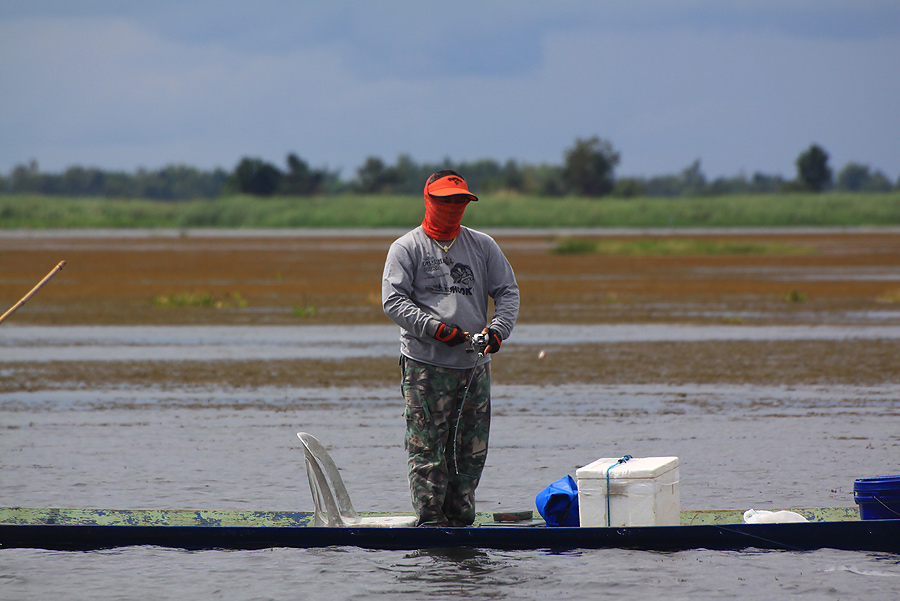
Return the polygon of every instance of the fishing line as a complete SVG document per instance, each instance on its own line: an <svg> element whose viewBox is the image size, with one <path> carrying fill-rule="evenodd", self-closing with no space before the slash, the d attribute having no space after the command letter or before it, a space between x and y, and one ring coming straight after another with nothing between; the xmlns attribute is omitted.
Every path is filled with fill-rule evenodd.
<svg viewBox="0 0 900 601"><path fill-rule="evenodd" d="M719 525L714 527L721 531L742 535L745 537L768 543L775 546L769 548L784 549L794 551L805 551L810 549L793 546L780 541L753 534L725 526Z"/></svg>

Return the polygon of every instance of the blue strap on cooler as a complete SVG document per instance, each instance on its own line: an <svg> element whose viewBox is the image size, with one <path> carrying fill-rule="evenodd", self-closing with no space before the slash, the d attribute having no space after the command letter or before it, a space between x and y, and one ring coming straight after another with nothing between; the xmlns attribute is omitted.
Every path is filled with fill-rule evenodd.
<svg viewBox="0 0 900 601"><path fill-rule="evenodd" d="M631 455L625 455L614 464L610 465L606 472L606 499L607 509L606 513L607 523L607 527L611 527L610 502L610 472L612 468L624 463L633 458Z"/></svg>
<svg viewBox="0 0 900 601"><path fill-rule="evenodd" d="M578 489L575 481L570 475L566 475L548 486L536 495L535 499L537 510L544 519L548 526L555 527L561 526L568 527L580 527L578 493ZM625 455L607 469L606 476L607 526L610 526L610 470L615 467L633 458L631 455Z"/></svg>

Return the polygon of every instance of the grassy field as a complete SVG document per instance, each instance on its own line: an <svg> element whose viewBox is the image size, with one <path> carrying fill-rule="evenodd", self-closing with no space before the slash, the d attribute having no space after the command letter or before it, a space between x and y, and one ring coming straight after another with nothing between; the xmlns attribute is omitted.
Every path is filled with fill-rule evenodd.
<svg viewBox="0 0 900 601"><path fill-rule="evenodd" d="M486 196L468 207L464 222L476 228L519 227L641 227L872 226L900 225L900 192L858 194L846 193L762 195L734 195L721 197L604 199ZM207 200L172 202L93 198L75 198L29 195L0 195L0 229L101 228L343 228L413 227L422 221L422 198L405 196L349 196L302 198L260 198L239 196Z"/></svg>

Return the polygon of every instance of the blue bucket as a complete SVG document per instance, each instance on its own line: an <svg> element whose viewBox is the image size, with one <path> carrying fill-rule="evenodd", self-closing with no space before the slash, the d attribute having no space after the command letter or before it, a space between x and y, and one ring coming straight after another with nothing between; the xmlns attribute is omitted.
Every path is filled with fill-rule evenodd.
<svg viewBox="0 0 900 601"><path fill-rule="evenodd" d="M891 476L856 479L854 483L854 500L859 506L861 520L900 519L900 475Z"/></svg>

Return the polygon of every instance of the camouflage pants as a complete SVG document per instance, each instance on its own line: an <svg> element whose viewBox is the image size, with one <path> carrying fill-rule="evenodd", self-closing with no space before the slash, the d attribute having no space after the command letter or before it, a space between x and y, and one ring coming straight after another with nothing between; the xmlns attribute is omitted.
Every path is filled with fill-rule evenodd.
<svg viewBox="0 0 900 601"><path fill-rule="evenodd" d="M479 364L473 378L472 369L451 369L425 364L402 356L401 361L402 380L401 389L407 404L405 446L408 453L408 472L411 495L419 525L438 526L464 526L473 523L475 516L475 492L486 461L490 421L490 361ZM471 376L472 381L467 394L466 388Z"/></svg>

